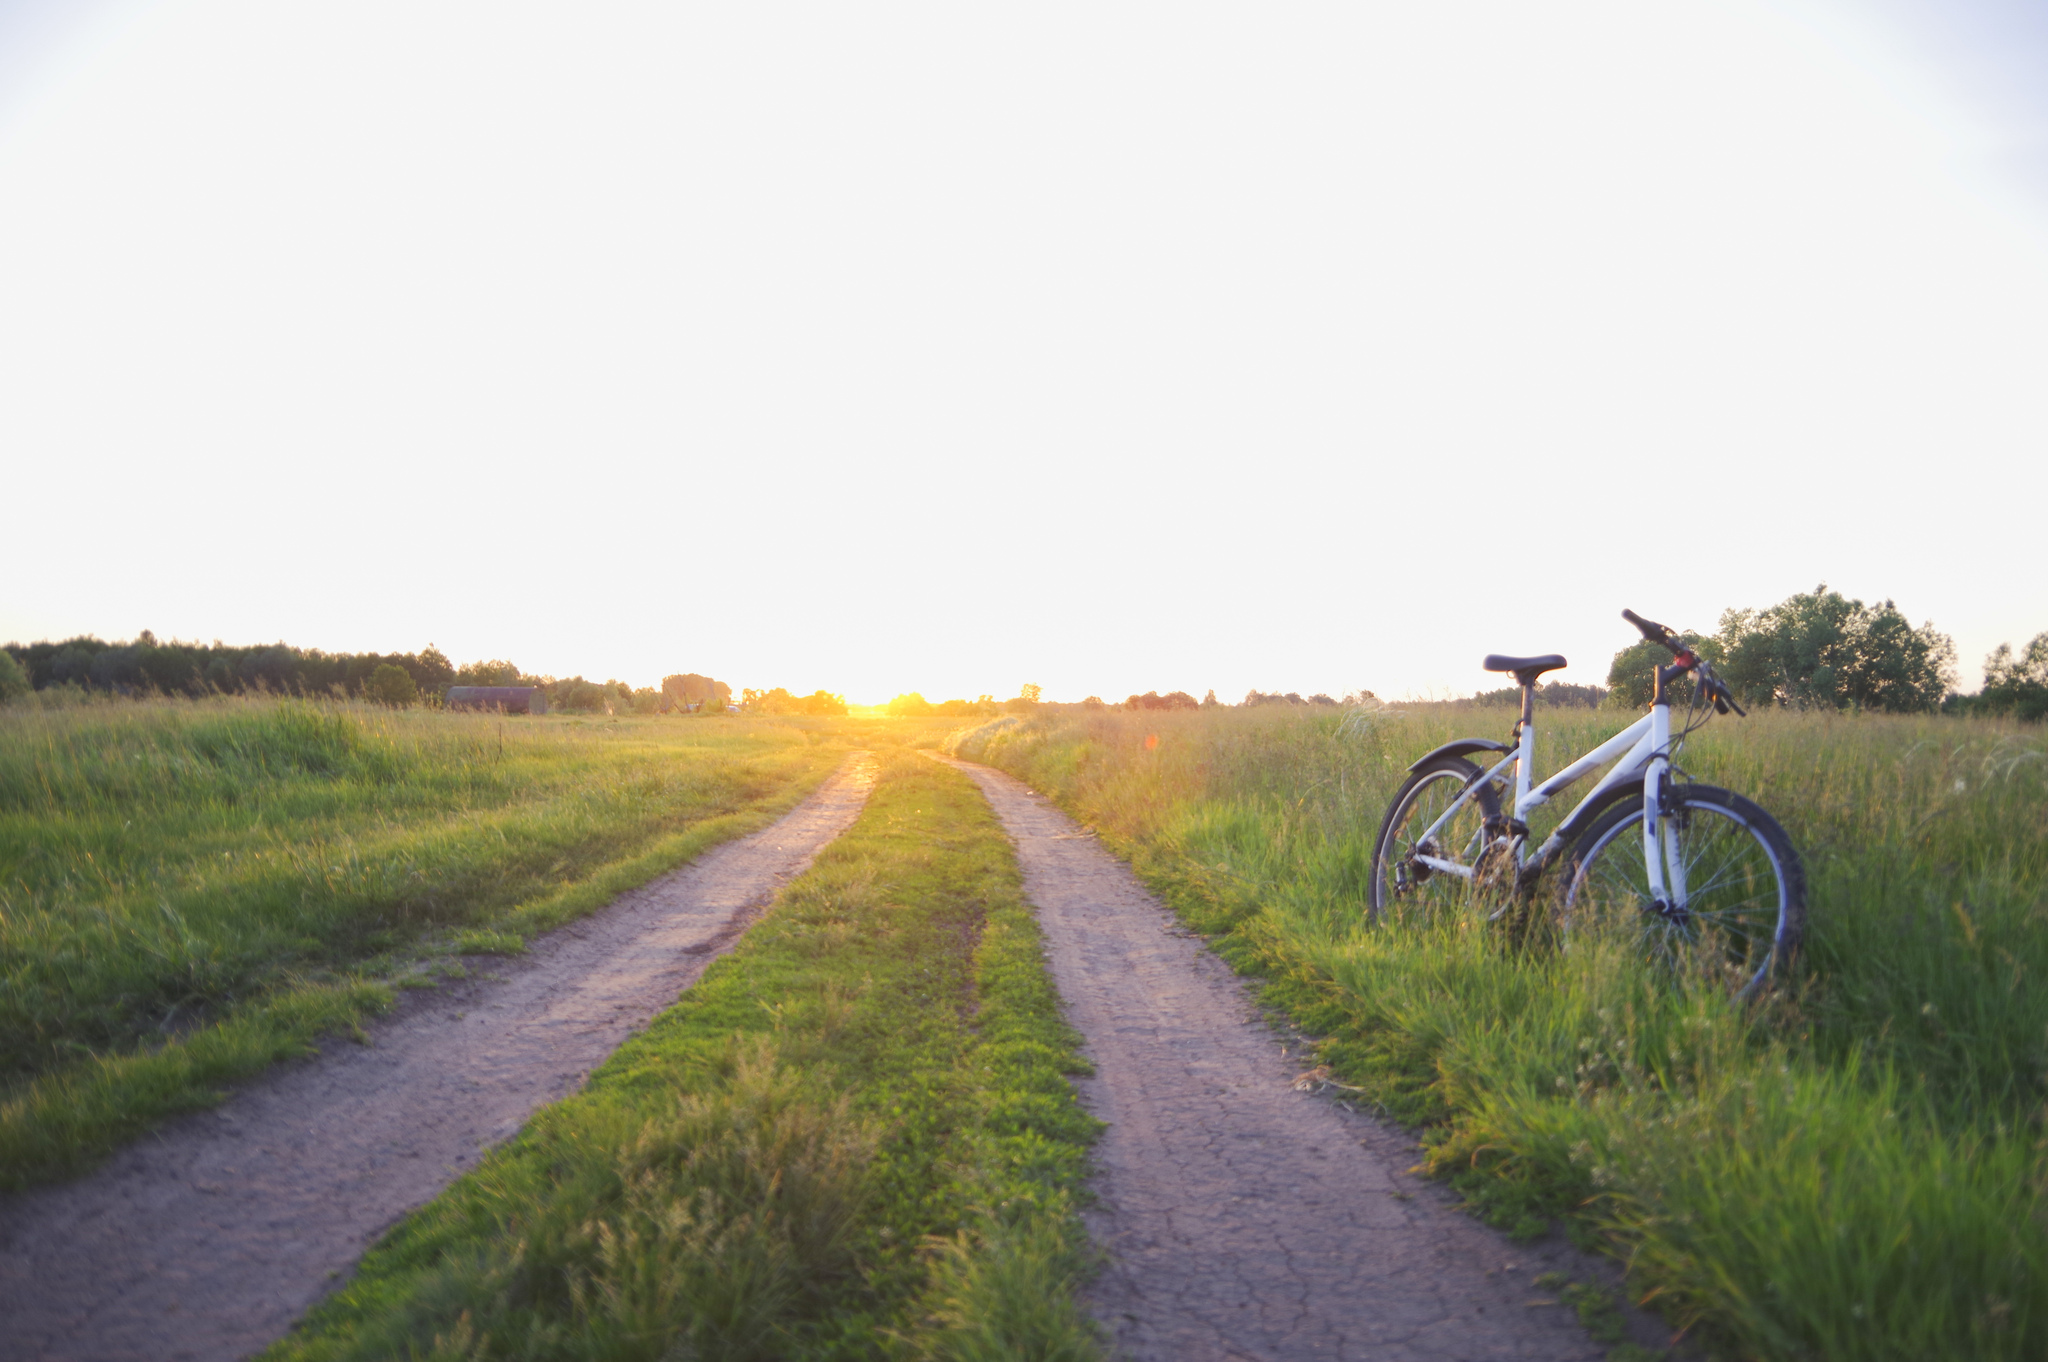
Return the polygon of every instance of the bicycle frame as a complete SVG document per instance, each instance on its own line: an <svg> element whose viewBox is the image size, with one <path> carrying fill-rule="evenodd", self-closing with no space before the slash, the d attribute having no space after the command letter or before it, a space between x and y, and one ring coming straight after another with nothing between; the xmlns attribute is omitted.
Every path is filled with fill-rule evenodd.
<svg viewBox="0 0 2048 1362"><path fill-rule="evenodd" d="M1456 800L1415 840L1419 844L1435 837L1477 790L1497 780L1510 765L1515 766L1512 847L1520 882L1525 886L1541 873L1561 851L1568 831L1577 831L1578 819L1608 791L1639 778L1643 784L1646 809L1662 809L1660 794L1670 755L1670 705L1659 700L1643 718L1532 788L1535 736L1533 717L1519 724L1519 744L1491 768L1467 784ZM1684 870L1675 838L1664 837L1664 816L1644 819L1645 857L1652 900L1685 905ZM1529 814L1593 769L1610 760L1616 763L1533 854L1527 850L1524 824ZM1477 865L1421 854L1415 858L1433 869L1471 879L1477 874Z"/></svg>

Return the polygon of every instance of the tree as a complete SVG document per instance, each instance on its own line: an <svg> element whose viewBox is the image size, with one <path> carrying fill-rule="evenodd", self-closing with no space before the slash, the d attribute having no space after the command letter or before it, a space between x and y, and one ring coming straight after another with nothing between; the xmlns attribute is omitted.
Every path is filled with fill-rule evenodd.
<svg viewBox="0 0 2048 1362"><path fill-rule="evenodd" d="M0 648L0 703L5 703L29 694L32 688L29 676L10 651Z"/></svg>
<svg viewBox="0 0 2048 1362"><path fill-rule="evenodd" d="M373 702L395 707L405 707L416 703L419 697L418 688L411 675L403 668L390 662L379 665L371 674L365 687L365 696Z"/></svg>
<svg viewBox="0 0 2048 1362"><path fill-rule="evenodd" d="M888 703L886 710L889 715L901 717L923 717L933 714L933 707L920 693L912 692L897 695Z"/></svg>
<svg viewBox="0 0 2048 1362"><path fill-rule="evenodd" d="M663 679L662 688L673 704L679 705L689 712L711 713L724 711L731 701L731 688L725 683L704 675L687 673L671 675Z"/></svg>
<svg viewBox="0 0 2048 1362"><path fill-rule="evenodd" d="M2048 631L2035 636L2015 660L2010 645L2002 643L1985 660L1985 685L1978 702L1989 712L2012 714L2024 719L2048 718Z"/></svg>
<svg viewBox="0 0 2048 1362"><path fill-rule="evenodd" d="M1955 652L1952 640L1929 623L1914 628L1891 599L1873 607L1828 590L1823 582L1811 593L1797 594L1765 610L1730 610L1724 613L1716 640L1725 655L1715 664L1734 691L1749 701L1799 707L1854 708L1898 712L1924 711L1938 707L1953 684Z"/></svg>
<svg viewBox="0 0 2048 1362"><path fill-rule="evenodd" d="M795 696L785 688L778 687L771 690L759 691L749 688L743 689L741 706L747 713L787 715L843 715L848 711L844 699L821 689L807 696Z"/></svg>
<svg viewBox="0 0 2048 1362"><path fill-rule="evenodd" d="M521 673L515 664L505 660L486 660L467 664L457 670L454 679L454 684L466 686L512 686L520 684Z"/></svg>
<svg viewBox="0 0 2048 1362"><path fill-rule="evenodd" d="M1042 696L1042 689L1037 683L1025 683L1020 689L1019 698L1033 705L1040 703Z"/></svg>
<svg viewBox="0 0 2048 1362"><path fill-rule="evenodd" d="M599 683L586 680L580 674L569 678L556 680L547 687L549 709L554 711L595 713L604 712L617 698L616 682Z"/></svg>
<svg viewBox="0 0 2048 1362"><path fill-rule="evenodd" d="M1610 708L1641 709L1650 704L1654 693L1654 676L1657 668L1672 661L1669 652L1657 644L1644 640L1623 649L1614 655L1606 680L1608 691L1606 703Z"/></svg>
<svg viewBox="0 0 2048 1362"><path fill-rule="evenodd" d="M848 711L843 696L831 693L819 688L809 695L797 698L795 712L808 715L827 716L844 716Z"/></svg>
<svg viewBox="0 0 2048 1362"><path fill-rule="evenodd" d="M1154 691L1139 695L1131 695L1122 707L1128 710L1166 710L1199 708L1199 703L1193 697L1182 691L1171 692L1163 696Z"/></svg>
<svg viewBox="0 0 2048 1362"><path fill-rule="evenodd" d="M427 648L415 656L401 659L401 664L413 677L420 693L433 696L437 703L444 698L447 690L455 681L456 671L449 659L430 643Z"/></svg>

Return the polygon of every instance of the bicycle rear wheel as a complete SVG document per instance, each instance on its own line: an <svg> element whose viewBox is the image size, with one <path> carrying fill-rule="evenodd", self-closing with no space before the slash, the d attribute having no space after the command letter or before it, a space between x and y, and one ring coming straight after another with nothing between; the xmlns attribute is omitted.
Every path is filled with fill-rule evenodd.
<svg viewBox="0 0 2048 1362"><path fill-rule="evenodd" d="M1601 929L1625 932L1646 955L1674 966L1722 974L1738 996L1753 996L1803 943L1806 918L1806 888L1802 862L1790 839L1775 819L1746 797L1715 787L1685 784L1672 790L1673 812L1666 820L1686 877L1683 902L1657 904L1649 894L1643 833L1644 802L1640 793L1616 802L1577 840L1565 859L1559 924L1567 944L1575 936Z"/></svg>
<svg viewBox="0 0 2048 1362"><path fill-rule="evenodd" d="M1499 814L1499 801L1491 785L1483 786L1440 827L1438 821L1482 770L1461 757L1439 757L1418 768L1398 790L1375 841L1369 896L1369 914L1374 921L1384 920L1390 912L1407 919L1460 910L1471 900L1472 880L1453 871L1433 867L1418 858L1425 856L1475 870L1484 849L1484 824Z"/></svg>

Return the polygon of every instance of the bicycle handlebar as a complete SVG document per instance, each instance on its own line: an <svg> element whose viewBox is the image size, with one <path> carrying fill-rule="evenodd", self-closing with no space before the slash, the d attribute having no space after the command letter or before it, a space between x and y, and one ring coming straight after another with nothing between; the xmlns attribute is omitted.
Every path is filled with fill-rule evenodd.
<svg viewBox="0 0 2048 1362"><path fill-rule="evenodd" d="M1725 715L1731 707L1736 714L1746 716L1746 711L1737 702L1732 692L1718 677L1707 662L1680 643L1671 628L1644 618L1629 609L1623 609L1622 616L1637 627L1646 641L1654 643L1670 651L1681 665L1696 671L1718 710Z"/></svg>
<svg viewBox="0 0 2048 1362"><path fill-rule="evenodd" d="M1629 609L1624 609L1621 613L1624 618L1636 626L1642 634L1645 640L1662 646L1675 654L1679 652L1680 648L1673 635L1673 631L1659 623L1645 619Z"/></svg>

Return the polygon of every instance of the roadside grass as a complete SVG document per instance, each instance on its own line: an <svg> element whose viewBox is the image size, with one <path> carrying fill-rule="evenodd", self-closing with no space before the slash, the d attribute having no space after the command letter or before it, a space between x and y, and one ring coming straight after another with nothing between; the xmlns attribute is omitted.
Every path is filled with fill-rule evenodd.
<svg viewBox="0 0 2048 1362"><path fill-rule="evenodd" d="M264 1356L276 1362L396 1358L773 1358L1090 1359L1101 1355L1071 1290L1092 1262L1074 1206L1097 1124L1080 1109L1067 1076L1084 1070L1046 971L1010 848L986 803L965 776L902 752L889 759L864 814L679 1001L615 1054L580 1093L537 1114L526 1129L375 1246L349 1283Z"/></svg>
<svg viewBox="0 0 2048 1362"><path fill-rule="evenodd" d="M422 952L517 952L526 937L586 913L714 844L762 826L818 784L849 748L844 725L751 720L515 719L291 700L225 699L15 707L0 712L0 1188L17 1188L73 1173L164 1116L217 1101L220 1088L388 1006Z"/></svg>
<svg viewBox="0 0 2048 1362"><path fill-rule="evenodd" d="M1809 947L1783 988L1759 1008L1732 1004L1717 980L1663 975L1609 942L1580 943L1564 954L1515 945L1473 920L1374 930L1362 920L1373 835L1408 762L1453 736L1506 737L1507 710L1421 705L1404 712L1347 715L1276 708L1183 713L1053 712L957 732L948 747L1019 775L1092 824L1238 967L1268 978L1268 997L1323 1040L1321 1058L1389 1115L1425 1127L1429 1167L1453 1181L1494 1224L1530 1236L1556 1223L1626 1260L1633 1292L1724 1356L1787 1359L2037 1358L2048 1353L2048 736L2039 727L1953 719L1773 713L1715 723L1681 757L1696 779L1746 792L1781 819L1806 857L1810 884ZM1540 714L1543 770L1617 730L1633 716L1582 711ZM1570 809L1568 798L1536 824L1538 837Z"/></svg>

